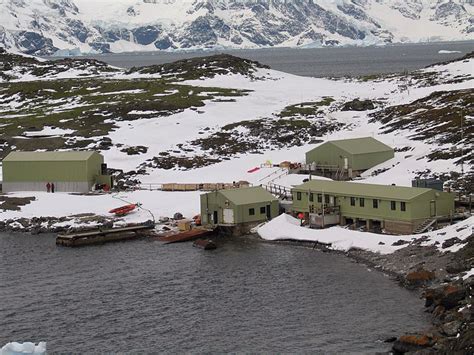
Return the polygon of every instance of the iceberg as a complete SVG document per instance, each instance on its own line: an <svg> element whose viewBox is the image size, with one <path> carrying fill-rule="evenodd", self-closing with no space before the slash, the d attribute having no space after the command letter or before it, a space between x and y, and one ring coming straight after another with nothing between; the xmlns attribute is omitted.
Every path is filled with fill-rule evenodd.
<svg viewBox="0 0 474 355"><path fill-rule="evenodd" d="M438 54L448 54L463 53L460 51L453 50L455 51L449 50L440 50L439 49Z"/></svg>
<svg viewBox="0 0 474 355"><path fill-rule="evenodd" d="M23 355L27 354L42 355L46 354L46 342L39 342L37 346L35 343L29 342L20 343L16 342L9 342L0 349L0 355Z"/></svg>
<svg viewBox="0 0 474 355"><path fill-rule="evenodd" d="M71 49L61 49L56 51L52 56L55 57L65 57L76 56L80 56L83 54L79 48L75 48Z"/></svg>

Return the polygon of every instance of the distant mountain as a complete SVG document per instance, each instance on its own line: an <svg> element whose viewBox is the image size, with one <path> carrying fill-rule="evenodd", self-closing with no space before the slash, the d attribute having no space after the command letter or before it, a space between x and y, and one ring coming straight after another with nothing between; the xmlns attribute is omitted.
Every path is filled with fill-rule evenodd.
<svg viewBox="0 0 474 355"><path fill-rule="evenodd" d="M0 5L0 45L10 50L39 55L53 54L59 50L73 50L77 53L192 49L215 48L252 48L282 46L290 47L382 44L408 42L423 42L441 40L474 40L474 6L471 1L457 0L298 0L291 1L275 0L1 0Z"/></svg>

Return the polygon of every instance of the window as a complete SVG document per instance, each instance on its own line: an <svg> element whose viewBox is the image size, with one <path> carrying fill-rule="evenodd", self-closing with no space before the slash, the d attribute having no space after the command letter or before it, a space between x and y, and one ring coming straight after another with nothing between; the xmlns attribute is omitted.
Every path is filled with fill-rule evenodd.
<svg viewBox="0 0 474 355"><path fill-rule="evenodd" d="M373 208L378 208L379 204L379 201L376 199L374 199L373 202Z"/></svg>
<svg viewBox="0 0 474 355"><path fill-rule="evenodd" d="M309 196L309 201L312 202L314 201L314 197L313 193L310 193Z"/></svg>
<svg viewBox="0 0 474 355"><path fill-rule="evenodd" d="M325 199L325 204L329 204L329 198L330 196L329 195L325 195L324 201Z"/></svg>
<svg viewBox="0 0 474 355"><path fill-rule="evenodd" d="M317 201L318 203L322 203L322 194L317 194Z"/></svg>
<svg viewBox="0 0 474 355"><path fill-rule="evenodd" d="M406 211L406 202L401 202L400 207L401 211Z"/></svg>
<svg viewBox="0 0 474 355"><path fill-rule="evenodd" d="M360 198L359 201L360 208L361 207L365 207L365 199L364 198Z"/></svg>
<svg viewBox="0 0 474 355"><path fill-rule="evenodd" d="M260 207L260 214L265 214L266 213L266 209L263 205L263 207Z"/></svg>
<svg viewBox="0 0 474 355"><path fill-rule="evenodd" d="M391 210L396 210L396 202L395 201L391 201Z"/></svg>
<svg viewBox="0 0 474 355"><path fill-rule="evenodd" d="M350 204L351 206L355 206L355 197L350 197Z"/></svg>
<svg viewBox="0 0 474 355"><path fill-rule="evenodd" d="M255 209L254 208L250 208L249 211L249 215L251 216L255 215Z"/></svg>
<svg viewBox="0 0 474 355"><path fill-rule="evenodd" d="M300 202L301 198L301 192L297 192L297 200L299 200Z"/></svg>

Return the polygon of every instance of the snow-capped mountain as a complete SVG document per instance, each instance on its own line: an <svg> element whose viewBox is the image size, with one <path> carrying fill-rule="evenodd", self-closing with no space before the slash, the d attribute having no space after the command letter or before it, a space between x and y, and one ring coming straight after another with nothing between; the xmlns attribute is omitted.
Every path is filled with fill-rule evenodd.
<svg viewBox="0 0 474 355"><path fill-rule="evenodd" d="M440 40L474 40L474 6L471 1L461 0L235 0L0 0L0 45L10 50L33 54L52 54L61 49L78 49L83 52L117 52L143 50L162 50L212 48L250 48L280 46L308 46L363 45L406 42L422 42Z"/></svg>

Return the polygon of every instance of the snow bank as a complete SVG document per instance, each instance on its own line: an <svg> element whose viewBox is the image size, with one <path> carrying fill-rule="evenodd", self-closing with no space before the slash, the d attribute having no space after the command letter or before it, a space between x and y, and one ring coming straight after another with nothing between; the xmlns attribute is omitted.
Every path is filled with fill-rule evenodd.
<svg viewBox="0 0 474 355"><path fill-rule="evenodd" d="M469 218L461 223L428 233L419 235L396 236L376 234L367 232L352 231L341 227L335 227L318 230L301 227L299 220L285 214L283 214L259 228L258 233L264 240L289 240L312 241L326 244L330 244L329 248L334 250L347 251L352 248L356 248L384 254L389 254L408 245L408 244L395 246L391 244L397 241L402 240L410 242L423 236L429 236L422 246L434 245L438 242L438 249L445 251L455 251L453 248L441 249L441 245L444 240L456 237L463 241L472 234L472 227L474 224L474 217Z"/></svg>
<svg viewBox="0 0 474 355"><path fill-rule="evenodd" d="M37 346L35 343L29 342L21 343L13 342L8 343L0 349L0 355L10 355L33 354L38 355L42 354L46 354L46 342L39 342Z"/></svg>

